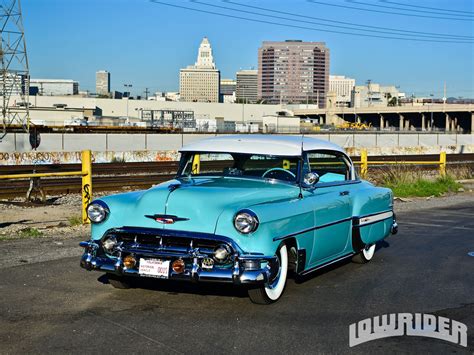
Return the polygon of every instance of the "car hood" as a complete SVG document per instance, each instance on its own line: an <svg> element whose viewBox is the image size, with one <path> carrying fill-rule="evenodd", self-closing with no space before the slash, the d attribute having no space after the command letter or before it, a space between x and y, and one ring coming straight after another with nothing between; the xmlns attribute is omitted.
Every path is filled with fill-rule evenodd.
<svg viewBox="0 0 474 355"><path fill-rule="evenodd" d="M277 183L268 181L226 177L226 178L204 178L189 180L173 180L156 186L148 190L139 192L109 196L102 199L108 204L111 213L109 218L100 229L104 232L109 228L125 226L134 226L214 233L219 216L226 209L231 209L236 212L243 208L248 208L256 204L295 198L298 193L298 187L284 183ZM162 224L156 221L156 215L163 215L175 216L180 219L172 224Z"/></svg>

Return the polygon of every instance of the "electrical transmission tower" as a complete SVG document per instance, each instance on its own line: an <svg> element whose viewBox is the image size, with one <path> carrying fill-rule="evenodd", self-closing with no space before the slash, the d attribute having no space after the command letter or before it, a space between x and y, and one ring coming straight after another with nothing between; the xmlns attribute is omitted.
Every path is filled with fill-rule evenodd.
<svg viewBox="0 0 474 355"><path fill-rule="evenodd" d="M2 130L0 133L0 141L7 133L10 126L23 126L27 132L29 128L29 71L25 40L21 8L20 0L0 0L0 35L1 39L0 56L1 65L0 72L0 89Z"/></svg>

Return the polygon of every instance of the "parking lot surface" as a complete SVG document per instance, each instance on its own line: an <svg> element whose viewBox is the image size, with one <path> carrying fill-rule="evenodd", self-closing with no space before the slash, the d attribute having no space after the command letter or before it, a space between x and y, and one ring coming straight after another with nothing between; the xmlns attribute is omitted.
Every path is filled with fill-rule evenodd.
<svg viewBox="0 0 474 355"><path fill-rule="evenodd" d="M251 303L243 290L235 287L209 284L199 285L153 281L143 282L138 289L114 290L101 273L85 271L79 267L81 248L77 247L77 256L1 268L0 273L0 353L286 353L304 354L313 353L392 353L396 352L469 353L474 352L474 257L467 255L474 250L474 201L448 207L398 213L399 233L381 244L372 262L363 265L344 262L316 273L302 282L289 281L284 295L278 303L268 306L259 306ZM468 348L436 339L407 336L380 339L349 348L349 324L381 314L401 313L427 313L456 320L468 326ZM3 261L9 257L7 249L2 257Z"/></svg>

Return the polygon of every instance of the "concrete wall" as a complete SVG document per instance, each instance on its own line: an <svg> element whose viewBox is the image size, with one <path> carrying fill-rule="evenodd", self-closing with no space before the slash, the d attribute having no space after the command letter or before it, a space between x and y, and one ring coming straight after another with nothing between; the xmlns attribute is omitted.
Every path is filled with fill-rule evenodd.
<svg viewBox="0 0 474 355"><path fill-rule="evenodd" d="M41 144L37 150L44 152L68 152L89 149L95 151L126 151L149 150L157 151L176 150L186 143L215 136L214 134L103 134L42 133L41 138ZM422 147L474 145L474 135L448 134L395 134L369 133L361 134L353 133L345 134L320 134L307 136L330 141L346 148ZM28 135L23 133L7 134L0 143L0 152L31 152Z"/></svg>
<svg viewBox="0 0 474 355"><path fill-rule="evenodd" d="M44 164L64 164L81 163L81 151L64 152L28 151L30 152L0 152L0 165L21 165ZM178 159L179 155L178 150L139 150L137 151L93 151L93 162L100 163L105 163L119 160L126 162L146 162L169 161L174 161ZM474 153L474 145L455 146L450 145L448 146L418 147L370 147L366 148L369 156L380 155L392 155L433 154L439 154L442 150L448 154L461 153ZM345 149L351 157L360 155L361 149L352 147Z"/></svg>

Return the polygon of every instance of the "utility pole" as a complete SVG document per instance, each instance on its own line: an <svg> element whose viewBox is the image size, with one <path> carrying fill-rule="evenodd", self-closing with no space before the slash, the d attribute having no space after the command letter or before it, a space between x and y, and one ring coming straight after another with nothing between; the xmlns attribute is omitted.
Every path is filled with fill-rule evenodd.
<svg viewBox="0 0 474 355"><path fill-rule="evenodd" d="M344 112L345 103L345 99L346 95L343 94L342 96L343 100L342 111L342 117L343 121L345 121Z"/></svg>
<svg viewBox="0 0 474 355"><path fill-rule="evenodd" d="M242 125L244 124L245 120L244 112L245 108L245 87L247 86L243 85L242 86L243 92L242 97L243 95L242 100Z"/></svg>
<svg viewBox="0 0 474 355"><path fill-rule="evenodd" d="M433 114L433 96L435 95L431 94L430 95L431 99L430 102L431 100L430 111L430 130L433 130L434 121Z"/></svg>
<svg viewBox="0 0 474 355"><path fill-rule="evenodd" d="M126 112L126 115L127 119L126 121L128 125L129 121L129 101L131 90L132 84L124 84L124 86L127 91L127 89L129 90L127 94Z"/></svg>
<svg viewBox="0 0 474 355"><path fill-rule="evenodd" d="M21 125L29 132L29 81L30 83L28 60L27 56L20 0L0 0L0 36L1 40L0 47L0 95L2 96L1 113L3 128L0 134L0 140L6 135L8 126L15 124ZM25 107L21 109L14 108L11 100L13 96L20 96L14 99Z"/></svg>
<svg viewBox="0 0 474 355"><path fill-rule="evenodd" d="M148 95L149 91L148 88L146 88L144 94L145 92L145 99L148 100Z"/></svg>
<svg viewBox="0 0 474 355"><path fill-rule="evenodd" d="M369 107L372 106L372 98L371 85L371 81L373 80L369 79L367 80L368 94L368 103Z"/></svg>

